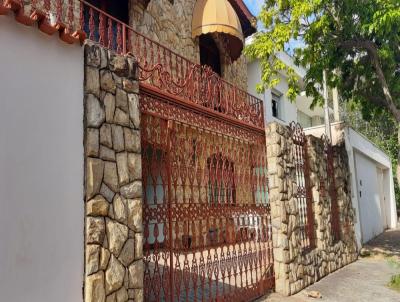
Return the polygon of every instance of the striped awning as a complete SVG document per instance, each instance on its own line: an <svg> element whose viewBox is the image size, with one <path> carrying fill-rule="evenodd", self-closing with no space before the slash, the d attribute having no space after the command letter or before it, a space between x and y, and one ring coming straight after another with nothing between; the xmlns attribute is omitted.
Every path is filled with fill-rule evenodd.
<svg viewBox="0 0 400 302"><path fill-rule="evenodd" d="M223 34L226 38L228 46L226 49L233 60L236 60L240 55L242 51L244 43L244 38L239 18L232 6L227 0L198 0L195 5L193 13L192 26L192 37L194 38L203 34L216 33Z"/></svg>

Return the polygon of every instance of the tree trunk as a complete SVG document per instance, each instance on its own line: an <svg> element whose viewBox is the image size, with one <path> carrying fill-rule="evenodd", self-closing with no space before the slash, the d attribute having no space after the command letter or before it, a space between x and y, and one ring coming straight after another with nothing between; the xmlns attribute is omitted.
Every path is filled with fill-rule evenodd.
<svg viewBox="0 0 400 302"><path fill-rule="evenodd" d="M381 66L376 46L371 43L367 43L367 52L370 53L377 75L378 79L381 84L384 96L386 101L386 105L387 109L391 112L397 122L398 132L397 159L396 174L397 182L400 186L400 111L397 107L393 100L391 93Z"/></svg>
<svg viewBox="0 0 400 302"><path fill-rule="evenodd" d="M381 85L386 107L392 114L398 123L400 123L400 111L395 104L383 71L382 69L377 47L374 42L367 40L348 40L350 41L345 41L340 44L346 48L355 48L362 49L366 50L370 57L374 66L378 80ZM400 140L397 141L400 143Z"/></svg>
<svg viewBox="0 0 400 302"><path fill-rule="evenodd" d="M382 69L376 47L368 47L367 50L371 55L372 59L377 75L378 79L381 84L384 96L385 96L386 104L387 109L391 112L397 122L398 132L397 158L396 174L397 182L400 186L400 111L394 102L386 80Z"/></svg>
<svg viewBox="0 0 400 302"><path fill-rule="evenodd" d="M398 149L397 158L396 175L397 181L400 186L400 124L398 124Z"/></svg>
<svg viewBox="0 0 400 302"><path fill-rule="evenodd" d="M350 47L353 48L353 47L366 50L370 56L374 66L378 80L382 87L385 102L384 104L385 106L393 116L397 122L398 130L398 144L396 174L397 181L400 186L400 109L396 105L391 94L389 87L382 69L377 47L374 42L367 40L351 40L342 42L341 45L346 48Z"/></svg>

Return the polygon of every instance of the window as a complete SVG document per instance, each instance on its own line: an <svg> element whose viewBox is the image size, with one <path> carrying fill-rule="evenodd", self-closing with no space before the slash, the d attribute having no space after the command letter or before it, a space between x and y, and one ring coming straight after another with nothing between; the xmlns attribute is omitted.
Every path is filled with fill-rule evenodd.
<svg viewBox="0 0 400 302"><path fill-rule="evenodd" d="M297 112L297 118L298 122L302 127L303 128L307 128L312 126L312 118L303 112L299 110Z"/></svg>
<svg viewBox="0 0 400 302"><path fill-rule="evenodd" d="M207 164L209 176L208 191L208 203L216 205L219 204L225 204L236 205L236 193L235 174L234 163L225 157L220 154L215 154L207 159Z"/></svg>
<svg viewBox="0 0 400 302"><path fill-rule="evenodd" d="M143 176L144 194L143 198L146 207L154 211L163 204L167 203L167 162L166 157L167 155L165 151L157 148L150 144L143 148ZM164 222L161 222L154 218L147 221L148 229L148 237L146 239L150 249L154 249L157 238L157 243L159 247L164 247L165 240L164 229Z"/></svg>
<svg viewBox="0 0 400 302"><path fill-rule="evenodd" d="M207 164L209 177L208 184L208 203L211 205L227 205L234 206L236 203L236 195L235 172L234 163L220 153L211 155L207 160ZM224 231L216 227L212 227L209 229L208 240L211 245L219 243L219 232ZM227 220L227 228L230 228L230 232L224 234L224 240L232 241L232 238L226 238L231 236L227 234L232 234L234 227L234 223L233 219Z"/></svg>
<svg viewBox="0 0 400 302"><path fill-rule="evenodd" d="M220 55L218 47L211 35L207 34L205 35L201 35L199 39L200 55L200 61L201 65L206 65L210 67L215 72L219 75L221 75L221 68Z"/></svg>
<svg viewBox="0 0 400 302"><path fill-rule="evenodd" d="M280 118L280 111L279 109L280 105L280 100L281 96L276 93L272 92L271 94L272 98L271 103L272 101L272 113L273 117L278 118Z"/></svg>
<svg viewBox="0 0 400 302"><path fill-rule="evenodd" d="M320 116L313 116L312 119L312 126L316 126L323 125L324 123L324 117Z"/></svg>

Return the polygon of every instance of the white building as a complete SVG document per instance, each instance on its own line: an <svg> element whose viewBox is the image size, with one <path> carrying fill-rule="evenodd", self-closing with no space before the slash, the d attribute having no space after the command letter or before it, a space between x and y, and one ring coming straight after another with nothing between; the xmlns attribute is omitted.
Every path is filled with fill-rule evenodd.
<svg viewBox="0 0 400 302"><path fill-rule="evenodd" d="M356 221L355 230L359 249L365 243L386 230L397 226L397 217L392 168L390 157L365 137L341 122L334 122L331 127L333 145L344 140L348 155L351 174L352 202L356 213ZM263 99L264 103L264 114L266 123L275 122L288 124L292 121L300 122L307 134L320 137L325 133L324 118L324 112L322 107L310 109L311 99L301 93L294 102L290 102L286 95L288 87L287 77L284 73L280 74L281 81L275 88L266 90L263 94L257 93L255 86L261 81L261 68L258 60L248 63L248 86L249 92ZM300 78L304 78L306 70L295 65L292 58L288 54L280 52L278 55L281 60L293 68ZM330 115L334 111L330 109Z"/></svg>
<svg viewBox="0 0 400 302"><path fill-rule="evenodd" d="M290 123L292 121L298 121L302 126L304 128L321 125L324 123L324 112L322 107L317 107L313 109L310 109L312 99L304 94L306 93L301 93L294 102L291 102L286 95L288 88L288 82L287 75L283 72L279 74L280 80L279 84L272 89L266 89L265 92L261 94L256 91L256 85L260 83L261 75L261 68L258 60L248 63L248 92L264 100L264 115L267 122L277 121L286 124ZM293 68L298 77L302 79L306 74L306 70L303 68L295 65L292 57L290 57L286 52L279 52L278 56L285 64ZM302 81L300 81L300 87L303 85Z"/></svg>

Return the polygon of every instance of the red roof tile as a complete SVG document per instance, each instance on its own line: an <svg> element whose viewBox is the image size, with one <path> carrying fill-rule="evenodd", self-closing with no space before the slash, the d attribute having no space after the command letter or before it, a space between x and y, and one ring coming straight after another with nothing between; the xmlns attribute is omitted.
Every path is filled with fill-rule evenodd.
<svg viewBox="0 0 400 302"><path fill-rule="evenodd" d="M37 23L39 30L49 35L52 35L58 33L61 40L69 44L78 43L78 42L83 43L86 37L85 33L81 30L73 30L69 28L62 22L51 23L48 19L43 11L38 10L34 10L29 13L25 12L23 4L20 0L6 0L1 2L0 3L0 15L8 15L13 13L16 21L27 26L32 26Z"/></svg>

